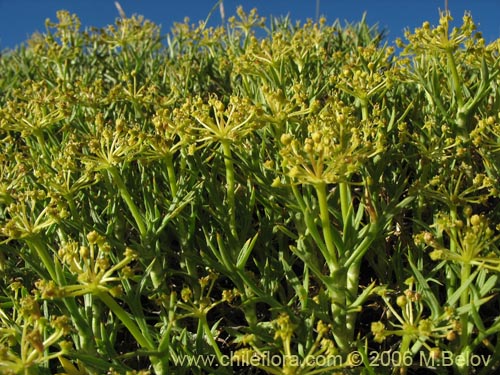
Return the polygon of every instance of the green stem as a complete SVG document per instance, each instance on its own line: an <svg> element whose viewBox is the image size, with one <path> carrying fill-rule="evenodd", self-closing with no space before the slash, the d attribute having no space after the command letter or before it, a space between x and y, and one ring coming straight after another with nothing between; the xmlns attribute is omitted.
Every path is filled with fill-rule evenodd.
<svg viewBox="0 0 500 375"><path fill-rule="evenodd" d="M248 297L244 296L242 298L242 302L248 302L246 303L242 303L241 305L241 309L243 312L245 319L247 322L249 327L252 329L256 327L258 322L255 302L251 301L251 297L247 299L247 298Z"/></svg>
<svg viewBox="0 0 500 375"><path fill-rule="evenodd" d="M158 258L157 256L154 260L153 258L153 264L151 268L150 276L154 289L157 290L161 288L165 281L165 277L164 276L165 272L160 262L162 262Z"/></svg>
<svg viewBox="0 0 500 375"><path fill-rule="evenodd" d="M368 100L366 99L360 99L362 115L362 119L363 121L367 121L369 116L368 109Z"/></svg>
<svg viewBox="0 0 500 375"><path fill-rule="evenodd" d="M328 265L332 273L339 269L339 264L337 250L335 247L333 237L331 230L330 217L328 207L327 195L326 190L326 182L321 182L315 185L320 211L320 216L324 239L330 258L332 264Z"/></svg>
<svg viewBox="0 0 500 375"><path fill-rule="evenodd" d="M226 171L227 195L227 202L230 220L230 227L231 233L237 240L238 236L236 226L235 198L235 185L234 166L233 162L231 149L229 140L222 140L221 143L223 151L225 165Z"/></svg>
<svg viewBox="0 0 500 375"><path fill-rule="evenodd" d="M346 285L347 290L346 299L346 304L349 305L353 302L358 292L359 282L359 276L361 263L361 259L354 262L348 267ZM347 223L351 204L348 186L347 182L341 182L339 184L340 204L344 228ZM346 314L346 330L348 334L349 341L353 338L357 314L355 313Z"/></svg>
<svg viewBox="0 0 500 375"><path fill-rule="evenodd" d="M143 216L133 200L117 168L112 165L108 170L111 176L112 181L114 182L118 189L122 198L128 206L129 210L134 218L141 237L142 239L147 241L147 227L143 219ZM163 271L159 260L155 258L151 273L151 279L155 288L159 288L163 281L162 277ZM151 244L147 242L145 248L149 248Z"/></svg>
<svg viewBox="0 0 500 375"><path fill-rule="evenodd" d="M461 328L462 332L461 333L460 340L462 350L466 350L468 346L469 336L468 318L469 316L467 312L460 315ZM462 264L460 277L462 286L468 283L468 281L471 275L471 266L469 262ZM469 288L467 287L463 292L460 297L460 306L464 307L469 304Z"/></svg>
<svg viewBox="0 0 500 375"><path fill-rule="evenodd" d="M205 314L204 314L200 317L200 321L203 327L205 334L206 338L214 350L219 363L223 363L223 355L220 350L214 338L209 325Z"/></svg>
<svg viewBox="0 0 500 375"><path fill-rule="evenodd" d="M452 253L456 253L457 249L457 230L455 226L451 226L450 230L451 234L450 239L450 250ZM457 212L456 207L452 207L450 210L450 217L452 222L455 223L457 220Z"/></svg>
<svg viewBox="0 0 500 375"><path fill-rule="evenodd" d="M166 159L166 165L169 184L171 191L172 199L176 196L178 191L176 175L173 163L173 154L169 153Z"/></svg>
<svg viewBox="0 0 500 375"><path fill-rule="evenodd" d="M74 202L74 198L72 193L70 192L66 194L65 193L64 197L66 200L70 209L70 211L73 220L79 220L80 216L77 210Z"/></svg>
<svg viewBox="0 0 500 375"><path fill-rule="evenodd" d="M447 289L448 295L451 295L455 289L457 281L456 273L451 269L449 267L446 273L447 282L449 287ZM455 253L457 252L457 238L458 234L455 226L451 226L450 231L450 252ZM450 217L452 222L456 222L457 218L457 212L455 207L450 208Z"/></svg>
<svg viewBox="0 0 500 375"><path fill-rule="evenodd" d="M35 237L26 242L33 248L42 262L44 266L48 272L51 279L60 284L60 281L58 275L55 268L54 260L50 255L44 243L37 237Z"/></svg>
<svg viewBox="0 0 500 375"><path fill-rule="evenodd" d="M127 313L108 293L102 292L97 292L96 294L101 301L109 308L128 330L140 346L150 352L156 353L154 345L149 336L145 336L137 324L131 319ZM158 356L153 354L149 357L156 374L164 375L162 360Z"/></svg>
<svg viewBox="0 0 500 375"><path fill-rule="evenodd" d="M149 351L155 350L153 344L148 338L144 336L141 330L129 316L127 312L107 293L103 292L98 292L97 295L102 302L108 307L123 324L128 330L132 335L139 345L143 348Z"/></svg>
<svg viewBox="0 0 500 375"><path fill-rule="evenodd" d="M453 91L457 104L456 122L461 135L466 141L469 137L469 133L467 131L467 111L464 106L464 102L462 88L462 83L458 72L454 55L452 50L448 49L447 52L448 64L451 74Z"/></svg>
<svg viewBox="0 0 500 375"><path fill-rule="evenodd" d="M194 277L198 277L197 276L195 261L195 257L191 255L192 251L192 247L187 244L188 240L188 237L186 229L185 222L179 219L177 230L178 239L180 243L183 250L187 255L185 258L185 263L188 274ZM173 162L173 156L170 152L165 161L166 165L167 173L169 184L171 190L172 200L174 200L177 195L178 191L178 187L176 174ZM186 157L182 157L182 160L185 162Z"/></svg>
<svg viewBox="0 0 500 375"><path fill-rule="evenodd" d="M146 237L147 233L147 228L143 220L142 214L140 212L138 208L135 204L127 189L125 184L118 171L116 167L112 166L107 169L111 176L113 181L116 185L119 191L121 196L127 205L130 211L136 222L141 237Z"/></svg>
<svg viewBox="0 0 500 375"><path fill-rule="evenodd" d="M422 192L421 187L425 186L429 182L430 178L430 161L422 159L418 163L418 169L420 173L418 189L415 189L416 200L417 206L415 210L415 216L413 221L412 228L413 233L416 233L421 230L418 223L424 222L424 210L427 204L426 198ZM425 145L425 140L421 138L420 142Z"/></svg>
<svg viewBox="0 0 500 375"><path fill-rule="evenodd" d="M410 345L412 341L411 335L403 335L400 348L399 351L402 364L406 362L403 360L410 350ZM394 374L407 374L407 368L404 366L399 366L394 368L393 373Z"/></svg>
<svg viewBox="0 0 500 375"><path fill-rule="evenodd" d="M339 262L339 257L333 240L332 229L330 221L330 216L328 208L327 194L326 189L327 185L324 181L315 185L320 211L320 216L324 240L329 254L330 262L328 265L333 285L331 296L332 302L331 308L334 319L333 335L338 346L341 351L347 353L350 349L350 344L346 324L346 276L345 269L340 267Z"/></svg>
<svg viewBox="0 0 500 375"><path fill-rule="evenodd" d="M359 277L361 264L361 260L354 262L347 271L347 287L346 304L349 305L353 303L358 293L359 283ZM356 312L352 312L347 314L346 319L346 328L349 333L349 339L353 338L356 322L357 314Z"/></svg>
<svg viewBox="0 0 500 375"><path fill-rule="evenodd" d="M345 285L345 278L339 276L340 272L333 275L335 287L337 291L331 295L332 302L331 309L333 318L332 333L336 344L342 353L348 353L351 349L350 345L353 343L350 337L346 323L347 323L346 316L345 295L342 291L343 285Z"/></svg>
<svg viewBox="0 0 500 375"><path fill-rule="evenodd" d="M463 107L463 96L461 82L452 50L449 49L446 51L447 55L448 65L451 72L452 83L453 89L458 106L458 110L461 111Z"/></svg>
<svg viewBox="0 0 500 375"><path fill-rule="evenodd" d="M46 246L40 238L35 237L27 241L29 246L34 249L44 266L47 270L51 279L57 283L57 285L65 285L66 281L61 269L56 267L54 260L50 255ZM78 330L81 341L82 347L89 351L93 351L91 329L80 313L77 304L73 298L63 298L63 301L70 314Z"/></svg>
<svg viewBox="0 0 500 375"><path fill-rule="evenodd" d="M350 201L348 185L346 182L342 182L339 183L339 187L340 201L342 216L344 226L347 221L348 216L351 203Z"/></svg>
<svg viewBox="0 0 500 375"><path fill-rule="evenodd" d="M362 256L359 259L354 261L347 269L346 286L347 291L346 296L346 305L349 306L355 299L358 293L359 283L359 278ZM348 217L351 206L351 201L347 182L341 182L339 184L340 204L344 228L348 220ZM346 334L349 340L353 340L357 314L355 311L350 313L346 314ZM365 98L360 98L360 103L362 115L362 121L367 121L369 116L368 109L368 100Z"/></svg>
<svg viewBox="0 0 500 375"><path fill-rule="evenodd" d="M310 289L309 269L306 264L304 264L303 279L303 286L302 286L305 293L303 296L300 296L301 306L301 310L303 311L307 311L308 309L308 303L309 297L308 292Z"/></svg>
<svg viewBox="0 0 500 375"><path fill-rule="evenodd" d="M43 132L41 129L38 129L34 131L34 134L41 149L44 157L48 162L50 159L47 149Z"/></svg>

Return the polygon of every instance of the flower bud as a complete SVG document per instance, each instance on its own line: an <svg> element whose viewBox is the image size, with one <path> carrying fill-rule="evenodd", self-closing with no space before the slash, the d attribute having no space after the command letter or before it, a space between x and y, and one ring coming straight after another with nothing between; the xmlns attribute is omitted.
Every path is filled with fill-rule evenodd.
<svg viewBox="0 0 500 375"><path fill-rule="evenodd" d="M191 299L192 295L192 291L188 287L184 287L181 291L181 298L184 302L188 302Z"/></svg>
<svg viewBox="0 0 500 375"><path fill-rule="evenodd" d="M96 231L92 231L87 234L87 239L90 244L93 244L97 242L100 236L99 235Z"/></svg>
<svg viewBox="0 0 500 375"><path fill-rule="evenodd" d="M429 354L432 359L439 359L441 356L441 349L436 347L431 349Z"/></svg>
<svg viewBox="0 0 500 375"><path fill-rule="evenodd" d="M406 296L404 295L399 295L396 300L396 304L400 307L405 307L408 302L408 300Z"/></svg>
<svg viewBox="0 0 500 375"><path fill-rule="evenodd" d="M287 133L285 133L281 135L280 140L283 145L288 145L292 142L293 138L291 134Z"/></svg>
<svg viewBox="0 0 500 375"><path fill-rule="evenodd" d="M433 243L434 239L434 238L433 234L429 232L425 232L423 237L425 244L430 245Z"/></svg>
<svg viewBox="0 0 500 375"><path fill-rule="evenodd" d="M455 340L457 336L455 332L456 331L451 331L447 333L446 338L449 341L453 341Z"/></svg>
<svg viewBox="0 0 500 375"><path fill-rule="evenodd" d="M472 225L472 226L476 226L480 225L481 221L481 217L479 215L475 214L471 216L470 221Z"/></svg>
<svg viewBox="0 0 500 375"><path fill-rule="evenodd" d="M314 142L315 143L320 144L322 140L322 136L321 132L317 131L312 134L312 139Z"/></svg>

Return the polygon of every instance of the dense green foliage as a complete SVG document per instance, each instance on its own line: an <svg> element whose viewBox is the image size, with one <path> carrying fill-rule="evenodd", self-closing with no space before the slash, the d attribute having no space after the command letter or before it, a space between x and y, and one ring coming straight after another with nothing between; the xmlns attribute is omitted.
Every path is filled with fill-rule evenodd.
<svg viewBox="0 0 500 375"><path fill-rule="evenodd" d="M361 22L353 25L317 23L293 24L287 19L273 19L267 24L254 12L240 12L224 27L178 24L164 37L156 25L137 17L122 19L105 29L81 31L77 17L61 11L43 35L34 35L25 46L0 57L0 373L4 374L248 374L404 374L435 364L432 374L491 374L500 362L499 250L500 112L499 41L487 46L467 14L460 28L450 29L451 16L442 13L437 28L426 23L398 43L400 54L383 42L383 34ZM390 353L390 362L376 353ZM481 364L468 360L481 355Z"/></svg>

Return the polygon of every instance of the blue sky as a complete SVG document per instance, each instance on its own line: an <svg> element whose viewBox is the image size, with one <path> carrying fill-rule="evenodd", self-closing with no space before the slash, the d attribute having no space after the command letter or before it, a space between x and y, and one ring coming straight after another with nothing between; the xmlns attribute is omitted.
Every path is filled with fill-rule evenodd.
<svg viewBox="0 0 500 375"><path fill-rule="evenodd" d="M55 14L58 9L66 9L79 16L84 26L94 26L101 27L114 22L118 14L113 0L0 0L0 49L13 48L24 41L35 31L44 31L45 18L55 19ZM320 14L326 16L329 24L338 19L351 22L359 20L362 16L363 12L367 11L367 19L370 24L378 23L380 27L389 30L388 40L392 41L402 35L405 28L412 29L421 25L425 19L434 24L438 21L438 9L444 9L444 0L320 0ZM118 0L127 15L140 14L160 25L164 33L168 32L173 22L183 20L187 15L194 22L206 17L217 0ZM223 0L227 16L233 14L237 6L241 4L247 10L256 7L262 16L289 14L293 20L304 20L308 18L315 18L317 0ZM487 40L491 41L500 37L500 0L448 0L452 15L458 22L466 10L470 12ZM212 16L215 22L220 22L220 15L218 11Z"/></svg>

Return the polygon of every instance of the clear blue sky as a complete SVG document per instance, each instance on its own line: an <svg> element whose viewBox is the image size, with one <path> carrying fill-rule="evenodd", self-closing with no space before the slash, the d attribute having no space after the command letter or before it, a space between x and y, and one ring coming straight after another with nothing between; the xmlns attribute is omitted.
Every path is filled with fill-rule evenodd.
<svg viewBox="0 0 500 375"><path fill-rule="evenodd" d="M35 31L44 31L45 18L55 19L55 14L58 9L66 9L79 16L84 26L103 26L113 23L118 14L113 0L0 0L0 49L13 48L24 41ZM380 27L389 30L388 40L392 41L403 34L405 28L412 29L421 25L425 19L436 25L438 17L438 9L444 9L444 0L320 0L320 14L326 16L329 24L337 19L353 22L360 19L363 13L367 11L367 19L370 24L378 23ZM160 25L164 33L168 32L173 22L182 20L187 16L194 22L206 17L217 0L118 0L127 15L140 14ZM304 20L308 18L315 18L317 0L224 0L226 17L232 14L238 5L243 5L246 10L256 7L262 16L289 14L293 20ZM452 15L459 23L465 11L471 11L473 17L488 42L500 38L500 0L448 0ZM213 21L220 22L220 15L217 11L213 16Z"/></svg>

